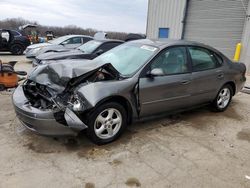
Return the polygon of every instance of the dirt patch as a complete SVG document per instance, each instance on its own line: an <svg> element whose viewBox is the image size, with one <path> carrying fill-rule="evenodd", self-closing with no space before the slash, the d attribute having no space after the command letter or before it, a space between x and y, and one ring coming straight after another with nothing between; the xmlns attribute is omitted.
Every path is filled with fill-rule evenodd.
<svg viewBox="0 0 250 188"><path fill-rule="evenodd" d="M240 140L242 140L250 142L250 129L243 129L242 131L237 134L237 138Z"/></svg>
<svg viewBox="0 0 250 188"><path fill-rule="evenodd" d="M188 121L190 124L187 125L190 126L196 129L203 130L207 130L207 126L210 125L214 125L214 121L210 121L206 118L200 117L195 117L197 118L193 118L192 121Z"/></svg>
<svg viewBox="0 0 250 188"><path fill-rule="evenodd" d="M79 142L75 139L71 138L69 139L67 139L66 142L63 143L63 144L66 148L68 151L74 151L78 150L80 145L79 146Z"/></svg>
<svg viewBox="0 0 250 188"><path fill-rule="evenodd" d="M239 121L240 121L245 118L234 109L238 107L234 105L231 106L224 112L220 114L224 116L225 116L225 117Z"/></svg>
<svg viewBox="0 0 250 188"><path fill-rule="evenodd" d="M187 125L190 126L196 129L202 130L206 130L208 126L216 124L215 123L214 114L211 112L206 108L202 108L194 110L185 112L181 114L181 119L189 124Z"/></svg>
<svg viewBox="0 0 250 188"><path fill-rule="evenodd" d="M134 136L139 132L135 130L131 127L127 129L126 129L124 133L122 135L117 141L119 144L124 144L129 143ZM132 124L131 126L133 126Z"/></svg>
<svg viewBox="0 0 250 188"><path fill-rule="evenodd" d="M126 129L124 133L120 136L120 138L113 142L106 145L100 146L106 150L110 151L121 147L121 145L125 145L129 143L130 143L134 136L135 138L137 133L138 135L138 131L132 129L134 128L130 127ZM132 124L131 126L133 126Z"/></svg>
<svg viewBox="0 0 250 188"><path fill-rule="evenodd" d="M160 124L163 126L167 126L174 125L180 122L181 122L181 118L180 114L177 114L169 116L169 118Z"/></svg>
<svg viewBox="0 0 250 188"><path fill-rule="evenodd" d="M15 172L12 172L4 175L8 176L14 176L15 174Z"/></svg>
<svg viewBox="0 0 250 188"><path fill-rule="evenodd" d="M106 145L98 146L92 143L88 140L78 140L78 143L77 143L70 141L63 145L65 145L67 150L72 151L77 151L77 155L79 158L94 159L101 157L108 154L112 151L116 149L121 147L121 145L125 145L130 142L134 135L138 132L129 128L121 135L121 136L119 139L113 142ZM114 162L117 166L118 161Z"/></svg>
<svg viewBox="0 0 250 188"><path fill-rule="evenodd" d="M29 143L22 146L29 148L28 149L36 153L43 154L55 153L59 153L60 151L52 149L47 148L45 145L46 144L43 144L39 145L41 144L36 145L32 143Z"/></svg>
<svg viewBox="0 0 250 188"><path fill-rule="evenodd" d="M132 129L131 128L126 129L119 139L111 143L105 145L99 146L98 146L90 141L91 140L87 139L85 135L81 135L75 138L68 138L67 140L63 141L57 140L64 146L67 151L71 151L72 152L76 151L78 156L81 157L91 156L102 151L108 152L116 148L117 146L118 148L122 145L120 144L125 144L129 143L132 138L133 138L136 133L137 135L137 131Z"/></svg>
<svg viewBox="0 0 250 188"><path fill-rule="evenodd" d="M123 161L117 160L119 159L115 159L111 162L108 163L113 166L117 166L123 163L121 162Z"/></svg>
<svg viewBox="0 0 250 188"><path fill-rule="evenodd" d="M95 188L95 184L93 183L86 183L85 186L85 188Z"/></svg>
<svg viewBox="0 0 250 188"><path fill-rule="evenodd" d="M125 183L126 185L132 187L136 186L137 187L141 187L141 185L140 181L136 178L131 178L127 179L127 181Z"/></svg>
<svg viewBox="0 0 250 188"><path fill-rule="evenodd" d="M235 108L238 106L232 105L224 112L218 113L220 112L213 112L212 113L211 108L207 107L200 108L182 113L180 117L182 120L187 122L191 124L188 125L191 126L197 129L204 130L205 130L212 125L213 126L217 124L216 116L217 117L222 116L238 121L240 121L245 118L240 114L239 114Z"/></svg>
<svg viewBox="0 0 250 188"><path fill-rule="evenodd" d="M100 148L96 148L88 149L84 148L84 149L78 152L77 153L78 157L80 158L93 159L97 158L101 156L102 157L109 152L108 150Z"/></svg>

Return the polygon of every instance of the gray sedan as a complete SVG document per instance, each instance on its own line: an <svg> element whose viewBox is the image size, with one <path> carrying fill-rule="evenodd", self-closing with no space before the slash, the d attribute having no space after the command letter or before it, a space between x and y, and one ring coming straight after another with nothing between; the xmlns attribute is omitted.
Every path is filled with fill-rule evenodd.
<svg viewBox="0 0 250 188"><path fill-rule="evenodd" d="M182 41L158 41L145 39L123 44L105 53L93 60L66 60L36 67L24 84L16 89L13 95L13 102L17 115L22 123L31 130L44 135L74 135L86 129L87 136L96 144L105 144L113 141L119 137L129 123L130 125L134 120L165 112L174 112L205 104L210 104L217 111L221 112L227 109L233 96L242 89L246 80L246 66L241 63L234 63L218 51L208 46L198 43Z"/></svg>

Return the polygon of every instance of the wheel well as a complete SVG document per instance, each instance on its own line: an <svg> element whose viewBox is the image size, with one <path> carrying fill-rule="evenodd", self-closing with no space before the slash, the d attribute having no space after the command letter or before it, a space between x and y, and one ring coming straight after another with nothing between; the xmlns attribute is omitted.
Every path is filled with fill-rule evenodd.
<svg viewBox="0 0 250 188"><path fill-rule="evenodd" d="M14 46L15 45L19 45L23 48L25 48L25 47L22 43L18 42L14 42L16 43L11 43L10 47Z"/></svg>
<svg viewBox="0 0 250 188"><path fill-rule="evenodd" d="M102 105L104 103L111 102L115 102L122 105L125 109L127 113L127 120L128 124L131 124L132 123L132 119L133 115L132 116L133 111L131 106L129 102L126 98L119 96L111 96L113 97L109 97L104 99L99 102L98 103L96 106Z"/></svg>
<svg viewBox="0 0 250 188"><path fill-rule="evenodd" d="M230 85L232 87L233 91L233 95L235 95L236 91L236 86L234 82L232 81L226 83L223 85Z"/></svg>

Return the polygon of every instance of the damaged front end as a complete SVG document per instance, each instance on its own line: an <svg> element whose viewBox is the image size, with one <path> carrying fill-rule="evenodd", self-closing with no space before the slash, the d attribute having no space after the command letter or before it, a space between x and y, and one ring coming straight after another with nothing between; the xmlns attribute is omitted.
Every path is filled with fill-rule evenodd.
<svg viewBox="0 0 250 188"><path fill-rule="evenodd" d="M64 93L60 94L57 95L53 90L50 90L50 88L40 84L32 82L31 80L27 80L23 85L23 89L24 93L28 100L30 105L35 108L41 110L45 111L48 110L52 112L56 121L61 124L77 130L82 130L88 128L78 116L79 115L75 113L80 113L84 111L85 109L84 105L84 101L81 101L76 94L69 92Z"/></svg>
<svg viewBox="0 0 250 188"><path fill-rule="evenodd" d="M22 86L19 86L13 94L13 101L18 117L25 126L34 131L46 135L65 135L65 131L61 132L60 128L69 129L67 133L74 134L87 128L85 116L93 107L78 90L83 87L91 83L101 81L119 79L119 73L113 68L111 64L105 64L98 67L85 65L85 66L74 64L76 65L70 67L62 63L63 64L52 65L54 64L45 65L34 70ZM55 130L51 131L55 126L57 127Z"/></svg>

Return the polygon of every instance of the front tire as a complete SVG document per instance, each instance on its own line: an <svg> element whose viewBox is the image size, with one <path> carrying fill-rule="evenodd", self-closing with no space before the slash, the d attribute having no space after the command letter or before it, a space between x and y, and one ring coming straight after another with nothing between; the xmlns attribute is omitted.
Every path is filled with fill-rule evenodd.
<svg viewBox="0 0 250 188"><path fill-rule="evenodd" d="M228 107L232 99L233 94L233 90L231 86L227 84L228 85L225 85L221 88L212 104L213 107L215 111L220 112L221 112L225 111Z"/></svg>
<svg viewBox="0 0 250 188"><path fill-rule="evenodd" d="M127 126L127 115L126 111L123 106L117 103L113 102L108 102L110 103L105 103L96 108L90 115L88 118L88 124L87 135L90 139L90 140L96 144L101 145L109 143L119 138L119 137Z"/></svg>
<svg viewBox="0 0 250 188"><path fill-rule="evenodd" d="M24 51L24 47L20 44L13 44L10 48L11 53L14 55L22 55Z"/></svg>

